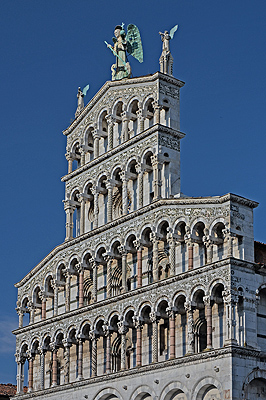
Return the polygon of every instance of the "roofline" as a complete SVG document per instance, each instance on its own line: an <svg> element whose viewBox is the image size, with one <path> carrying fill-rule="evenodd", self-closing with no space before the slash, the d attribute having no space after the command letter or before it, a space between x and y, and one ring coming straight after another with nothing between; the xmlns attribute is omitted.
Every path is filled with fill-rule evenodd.
<svg viewBox="0 0 266 400"><path fill-rule="evenodd" d="M166 83L171 83L179 87L183 87L186 83L171 76L157 71L156 73L143 76L125 79L117 81L107 81L99 90L70 125L68 128L63 131L63 134L67 136L75 129L80 122L89 112L108 89L112 87L132 85L132 84L152 82L159 78L163 81L168 82Z"/></svg>

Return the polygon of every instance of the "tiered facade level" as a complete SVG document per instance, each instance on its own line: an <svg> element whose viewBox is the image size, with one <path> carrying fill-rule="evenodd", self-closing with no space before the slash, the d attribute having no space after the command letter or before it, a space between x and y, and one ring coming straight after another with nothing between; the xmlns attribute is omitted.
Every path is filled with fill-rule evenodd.
<svg viewBox="0 0 266 400"><path fill-rule="evenodd" d="M202 198L185 197L180 194L180 141L185 135L180 131L179 114L179 93L184 83L165 73L159 72L148 76L107 82L87 105L64 133L67 139L68 174L62 178L65 184L66 237L64 243L58 246L17 284L19 327L16 331L17 395L19 399L37 398L42 399L139 400L143 399L176 400L260 399L265 398L266 304L266 282L264 270L254 263L253 210L257 203L232 194ZM24 375L28 367L28 393L23 395Z"/></svg>

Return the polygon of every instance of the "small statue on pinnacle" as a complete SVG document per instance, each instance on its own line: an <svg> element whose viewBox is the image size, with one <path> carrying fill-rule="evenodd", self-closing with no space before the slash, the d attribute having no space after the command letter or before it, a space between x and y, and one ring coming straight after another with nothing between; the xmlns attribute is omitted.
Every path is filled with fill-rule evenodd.
<svg viewBox="0 0 266 400"><path fill-rule="evenodd" d="M162 53L159 60L160 66L160 72L171 75L173 75L173 58L170 51L170 40L174 38L174 34L178 28L178 25L176 25L170 30L170 34L168 31L163 32L165 33L159 32L162 42L163 42L162 47Z"/></svg>

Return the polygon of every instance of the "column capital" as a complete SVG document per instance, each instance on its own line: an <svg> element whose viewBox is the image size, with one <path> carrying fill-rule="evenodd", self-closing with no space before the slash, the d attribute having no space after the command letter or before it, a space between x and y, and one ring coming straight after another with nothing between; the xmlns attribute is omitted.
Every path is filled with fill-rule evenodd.
<svg viewBox="0 0 266 400"><path fill-rule="evenodd" d="M157 313L155 311L151 311L149 315L149 317L152 323L158 323L159 321Z"/></svg>
<svg viewBox="0 0 266 400"><path fill-rule="evenodd" d="M211 306L211 296L204 296L203 299L204 305L207 306Z"/></svg>
<svg viewBox="0 0 266 400"><path fill-rule="evenodd" d="M159 235L155 232L151 232L150 235L150 240L153 244L154 243L158 242L160 238L159 239Z"/></svg>
<svg viewBox="0 0 266 400"><path fill-rule="evenodd" d="M136 113L138 119L143 120L145 119L144 110L141 108L137 110Z"/></svg>
<svg viewBox="0 0 266 400"><path fill-rule="evenodd" d="M26 353L26 357L28 361L30 361L34 359L34 354L31 350L27 350Z"/></svg>
<svg viewBox="0 0 266 400"><path fill-rule="evenodd" d="M50 344L50 348L53 353L55 352L55 354L58 350L58 347L56 342L51 342Z"/></svg>
<svg viewBox="0 0 266 400"><path fill-rule="evenodd" d="M160 155L154 155L152 156L151 157L151 162L153 167L159 165L163 165L163 160L161 160Z"/></svg>
<svg viewBox="0 0 266 400"><path fill-rule="evenodd" d="M127 246L121 245L119 246L117 247L119 248L117 248L119 252L121 255L122 256L126 256L128 253L128 249L125 247Z"/></svg>
<svg viewBox="0 0 266 400"><path fill-rule="evenodd" d="M193 311L192 302L190 301L186 301L184 304L184 306L185 310L189 312L189 311Z"/></svg>
<svg viewBox="0 0 266 400"><path fill-rule="evenodd" d="M229 289L222 292L222 296L226 304L231 304L229 303L236 304L238 301L238 294L237 294L232 290Z"/></svg>
<svg viewBox="0 0 266 400"><path fill-rule="evenodd" d="M167 307L166 310L166 312L169 318L174 318L175 316L175 312L173 307Z"/></svg>
<svg viewBox="0 0 266 400"><path fill-rule="evenodd" d="M135 315L132 317L134 325L136 329L142 329L143 327L143 322L142 318L137 315Z"/></svg>
<svg viewBox="0 0 266 400"><path fill-rule="evenodd" d="M137 251L142 251L144 246L143 247L143 243L141 239L137 239L133 241L133 244Z"/></svg>
<svg viewBox="0 0 266 400"><path fill-rule="evenodd" d="M123 182L127 182L129 179L127 171L121 171L119 174L122 181Z"/></svg>
<svg viewBox="0 0 266 400"><path fill-rule="evenodd" d="M127 111L123 111L121 114L121 117L123 122L128 121L129 121L130 117L129 119L129 115Z"/></svg>
<svg viewBox="0 0 266 400"><path fill-rule="evenodd" d="M101 137L100 133L97 128L94 128L94 130L92 132L93 139L100 139Z"/></svg>
<svg viewBox="0 0 266 400"><path fill-rule="evenodd" d="M69 340L70 339L66 339L66 338L62 340L63 346L65 349L71 347L72 344L71 343Z"/></svg>
<svg viewBox="0 0 266 400"><path fill-rule="evenodd" d="M116 120L116 119L112 114L108 114L108 116L107 114L105 118L106 120L108 125L114 125Z"/></svg>
<svg viewBox="0 0 266 400"><path fill-rule="evenodd" d="M142 173L142 175L145 171L144 165L142 163L138 162L135 167L137 173L140 174Z"/></svg>
<svg viewBox="0 0 266 400"><path fill-rule="evenodd" d="M42 290L38 293L38 297L43 301L47 301L47 297L48 297L45 291L43 290Z"/></svg>
<svg viewBox="0 0 266 400"><path fill-rule="evenodd" d="M97 341L99 338L97 333L96 330L91 330L89 333L89 338L91 341L95 341L93 340Z"/></svg>
<svg viewBox="0 0 266 400"><path fill-rule="evenodd" d="M104 325L102 327L104 334L106 337L112 334L113 330L113 329L109 324L108 326L108 321L106 321Z"/></svg>
<svg viewBox="0 0 266 400"><path fill-rule="evenodd" d="M128 328L125 323L124 321L119 321L117 324L118 328L118 332L120 335L124 335L128 332Z"/></svg>
<svg viewBox="0 0 266 400"><path fill-rule="evenodd" d="M103 254L103 257L106 263L111 262L112 262L114 258L112 254L109 252L107 252Z"/></svg>

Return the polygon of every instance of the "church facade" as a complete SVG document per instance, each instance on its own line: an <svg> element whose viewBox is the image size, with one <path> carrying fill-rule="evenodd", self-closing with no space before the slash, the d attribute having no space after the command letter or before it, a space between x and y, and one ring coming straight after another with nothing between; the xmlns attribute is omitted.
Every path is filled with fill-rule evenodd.
<svg viewBox="0 0 266 400"><path fill-rule="evenodd" d="M55 248L17 284L19 325L16 331L17 399L29 398L59 400L68 398L96 400L140 400L145 399L178 400L266 399L266 283L265 268L254 261L253 210L258 203L230 193L222 196L193 198L182 195L180 188L180 143L185 134L181 132L179 111L180 91L185 83L172 76L172 57L170 51L160 57L161 71L150 75L106 82L86 106L78 109L75 121L63 132L67 139L66 154L68 173L61 179L65 184L66 237L64 242ZM23 393L26 376L28 392Z"/></svg>

